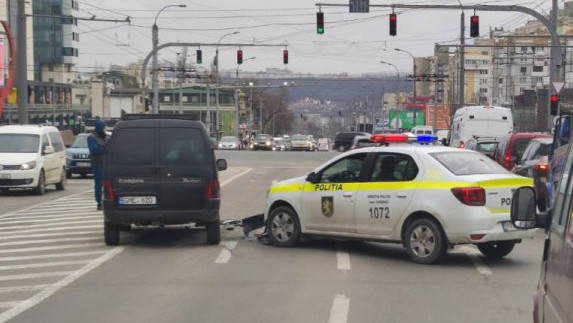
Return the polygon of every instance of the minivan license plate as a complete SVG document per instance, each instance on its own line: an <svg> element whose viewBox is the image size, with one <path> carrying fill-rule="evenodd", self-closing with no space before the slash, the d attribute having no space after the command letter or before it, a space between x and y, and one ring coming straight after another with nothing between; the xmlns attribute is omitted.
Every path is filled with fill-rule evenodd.
<svg viewBox="0 0 573 323"><path fill-rule="evenodd" d="M157 204L155 196L122 196L124 197L119 197L118 201L120 205L155 205Z"/></svg>

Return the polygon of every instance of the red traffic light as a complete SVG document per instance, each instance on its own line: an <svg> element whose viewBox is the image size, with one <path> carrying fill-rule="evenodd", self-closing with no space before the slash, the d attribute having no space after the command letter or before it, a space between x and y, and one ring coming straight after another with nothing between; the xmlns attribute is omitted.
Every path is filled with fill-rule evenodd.
<svg viewBox="0 0 573 323"><path fill-rule="evenodd" d="M393 13L389 15L389 32L390 36L396 36L397 32L397 15Z"/></svg>
<svg viewBox="0 0 573 323"><path fill-rule="evenodd" d="M476 38L474 37L479 37L479 16L475 15L472 15L470 19L470 36Z"/></svg>
<svg viewBox="0 0 573 323"><path fill-rule="evenodd" d="M479 23L479 16L472 16L471 18L471 22L474 23Z"/></svg>
<svg viewBox="0 0 573 323"><path fill-rule="evenodd" d="M395 21L393 22L397 21L397 15L395 14L390 14L389 18L390 20L391 21Z"/></svg>
<svg viewBox="0 0 573 323"><path fill-rule="evenodd" d="M288 58L289 60L288 54L288 50L284 49L286 50L283 50L283 62L284 64L288 64Z"/></svg>
<svg viewBox="0 0 573 323"><path fill-rule="evenodd" d="M551 103L558 103L559 100L558 95L551 95L550 98Z"/></svg>
<svg viewBox="0 0 573 323"><path fill-rule="evenodd" d="M238 51L237 49L237 64L242 64L243 62L243 52L240 48Z"/></svg>

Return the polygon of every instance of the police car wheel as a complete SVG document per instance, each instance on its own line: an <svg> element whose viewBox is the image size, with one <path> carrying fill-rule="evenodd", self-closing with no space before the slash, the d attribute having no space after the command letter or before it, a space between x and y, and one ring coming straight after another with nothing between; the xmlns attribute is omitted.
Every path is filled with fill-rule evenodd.
<svg viewBox="0 0 573 323"><path fill-rule="evenodd" d="M299 241L301 233L300 232L300 226L298 218L295 212L289 207L281 206L272 211L268 219L267 230L269 234L269 237L273 245L280 247L295 247Z"/></svg>
<svg viewBox="0 0 573 323"><path fill-rule="evenodd" d="M408 255L414 262L422 264L432 264L437 262L446 255L447 249L446 239L439 226L434 220L428 219L418 219L410 224L407 229L405 239L405 244Z"/></svg>
<svg viewBox="0 0 573 323"><path fill-rule="evenodd" d="M499 259L504 257L508 255L513 249L516 243L512 241L499 241L497 242L492 242L480 244L476 244L481 253L486 257L492 259Z"/></svg>

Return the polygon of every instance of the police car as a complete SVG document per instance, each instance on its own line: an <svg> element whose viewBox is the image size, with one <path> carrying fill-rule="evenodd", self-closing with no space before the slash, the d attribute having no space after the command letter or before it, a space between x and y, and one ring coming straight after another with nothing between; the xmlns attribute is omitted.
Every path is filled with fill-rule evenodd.
<svg viewBox="0 0 573 323"><path fill-rule="evenodd" d="M355 150L339 155L305 176L278 182L270 187L264 216L269 240L274 246L291 247L297 245L303 235L356 239L403 244L412 260L419 263L435 263L445 256L448 249L458 244L475 244L487 258L500 258L508 255L521 239L534 237L535 230L517 230L510 221L511 194L520 187L533 185L532 180L510 173L489 158L477 152L462 149L429 145L415 145L405 144L412 138L401 134L372 135L379 146ZM430 136L417 136L418 141L427 142L433 140Z"/></svg>

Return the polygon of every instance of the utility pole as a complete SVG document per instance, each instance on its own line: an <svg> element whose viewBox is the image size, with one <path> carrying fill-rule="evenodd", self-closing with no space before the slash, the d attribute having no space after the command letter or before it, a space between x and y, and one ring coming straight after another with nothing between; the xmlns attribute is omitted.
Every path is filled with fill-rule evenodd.
<svg viewBox="0 0 573 323"><path fill-rule="evenodd" d="M26 0L18 0L17 5L17 69L16 78L17 84L18 118L19 124L28 124L28 113L27 109L28 97L27 72L27 35L26 14L25 10Z"/></svg>
<svg viewBox="0 0 573 323"><path fill-rule="evenodd" d="M462 108L465 104L465 14L463 9L461 14L460 31L460 48L459 46L460 67L459 88L459 97L458 108Z"/></svg>
<svg viewBox="0 0 573 323"><path fill-rule="evenodd" d="M550 100L551 94L557 94L553 86L549 84L547 103L547 128L548 130L552 129L553 123L550 108ZM550 18L552 24L555 31L557 30L558 20L558 0L552 0L552 8ZM558 47L552 46L550 50L550 54L552 62L558 61L561 57L561 49ZM557 68L555 64L551 64L550 69L550 73L555 79L555 80L550 76L550 82L556 81L561 79L561 73L557 73ZM560 112L559 106L558 105L558 116ZM562 63L561 68L565 69Z"/></svg>
<svg viewBox="0 0 573 323"><path fill-rule="evenodd" d="M211 108L210 89L210 84L207 84L207 99L206 97L207 111L206 118L207 130L209 137L211 134Z"/></svg>
<svg viewBox="0 0 573 323"><path fill-rule="evenodd" d="M235 102L236 106L235 125L235 135L238 140L239 137L240 117L240 112L239 93L239 89L235 89Z"/></svg>

